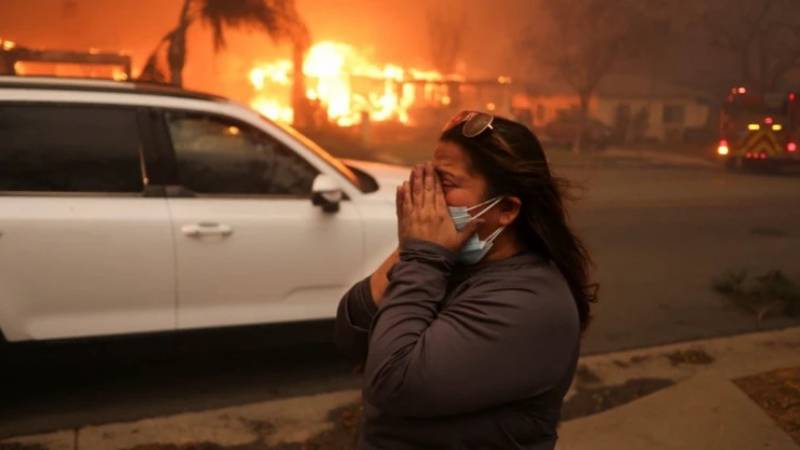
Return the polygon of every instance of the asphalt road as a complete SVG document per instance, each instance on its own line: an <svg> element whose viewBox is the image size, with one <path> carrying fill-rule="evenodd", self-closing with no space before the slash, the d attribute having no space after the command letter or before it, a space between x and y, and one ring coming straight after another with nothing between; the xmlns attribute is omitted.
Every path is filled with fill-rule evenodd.
<svg viewBox="0 0 800 450"><path fill-rule="evenodd" d="M597 353L669 342L739 333L756 329L755 319L730 305L711 289L713 280L729 270L746 270L754 276L770 270L781 270L800 284L800 178L736 174L707 169L651 168L625 168L583 169L574 167L561 169L561 174L583 186L582 197L573 207L573 223L584 238L595 260L600 299L594 309L596 317L583 342L583 353ZM767 319L761 326L769 328L800 323L800 319L776 318Z"/></svg>
<svg viewBox="0 0 800 450"><path fill-rule="evenodd" d="M573 223L586 241L596 261L601 300L595 307L595 319L583 343L583 354L602 352L756 330L756 319L728 305L711 290L712 279L730 269L747 269L755 274L778 268L800 282L800 178L730 174L711 169L647 166L637 164L597 167L557 167L557 173L584 187L572 210ZM0 360L0 438L264 400L358 386L358 378L330 345L331 323L321 323L195 333L179 336L154 336L94 342L34 344L2 349ZM772 318L761 325L769 328L800 324L800 319Z"/></svg>

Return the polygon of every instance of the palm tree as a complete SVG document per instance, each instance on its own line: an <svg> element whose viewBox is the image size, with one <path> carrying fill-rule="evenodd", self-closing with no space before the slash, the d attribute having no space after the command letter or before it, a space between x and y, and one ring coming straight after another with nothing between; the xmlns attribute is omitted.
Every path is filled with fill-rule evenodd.
<svg viewBox="0 0 800 450"><path fill-rule="evenodd" d="M294 0L184 0L177 26L165 34L149 57L139 79L151 81L167 82L167 77L158 67L158 56L166 45L169 70L169 83L179 87L183 84L182 72L185 65L187 50L186 34L189 27L199 19L211 27L213 43L215 51L223 50L226 46L225 30L229 28L238 29L252 27L264 31L276 42L287 38L293 43L295 58L293 100L298 112L302 112L305 92L302 65L303 57L310 42L309 32L296 10Z"/></svg>

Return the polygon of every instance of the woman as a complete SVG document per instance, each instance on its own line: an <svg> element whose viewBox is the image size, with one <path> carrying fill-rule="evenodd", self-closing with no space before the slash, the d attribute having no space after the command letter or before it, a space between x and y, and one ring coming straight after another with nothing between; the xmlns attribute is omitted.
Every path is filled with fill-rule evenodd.
<svg viewBox="0 0 800 450"><path fill-rule="evenodd" d="M335 335L340 348L364 364L364 419L359 442L359 449L554 449L563 398L571 383L577 363L580 337L589 323L589 303L595 301L594 286L588 280L588 253L566 223L559 181L551 176L542 148L533 133L520 123L478 112L462 112L447 123L431 162L413 168L410 179L397 188L397 207L399 248L371 275L353 286L340 300Z"/></svg>

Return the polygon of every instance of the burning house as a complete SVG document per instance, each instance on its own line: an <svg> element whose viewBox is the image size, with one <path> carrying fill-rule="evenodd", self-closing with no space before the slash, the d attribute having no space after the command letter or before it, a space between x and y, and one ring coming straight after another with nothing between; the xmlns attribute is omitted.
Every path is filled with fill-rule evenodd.
<svg viewBox="0 0 800 450"><path fill-rule="evenodd" d="M455 109L467 108L497 111L503 114L510 114L514 86L508 76L499 76L494 79L470 79L461 74L446 74L433 70L404 67L398 64L380 64L372 62L354 47L343 42L323 41L311 46L304 60L305 96L312 110L312 128L330 125L349 127L366 123L394 123L410 126L438 123ZM87 51L36 49L21 46L10 40L0 40L0 74L15 75L42 75L112 79L122 81L136 78L129 55L92 49ZM250 106L271 119L290 123L294 122L295 114L291 99L294 67L290 59L277 59L270 62L257 63L240 78L251 87Z"/></svg>
<svg viewBox="0 0 800 450"><path fill-rule="evenodd" d="M132 64L131 57L125 54L112 52L102 52L96 49L90 49L84 52L69 50L34 49L22 46L13 41L0 38L0 75L48 75L70 77L108 78L120 81L131 79L132 73Z"/></svg>
<svg viewBox="0 0 800 450"><path fill-rule="evenodd" d="M371 62L353 47L342 42L324 41L311 46L303 65L307 99L313 106L315 124L330 123L344 127L370 122L395 122L410 126L417 126L433 115L446 114L453 109L464 108L510 111L511 79L503 76L488 80L472 80L460 74L444 74L437 71L403 67L396 64L379 64ZM249 73L249 80L254 91L251 106L273 120L292 122L295 116L290 100L293 65L289 59L280 59L272 62L256 64Z"/></svg>

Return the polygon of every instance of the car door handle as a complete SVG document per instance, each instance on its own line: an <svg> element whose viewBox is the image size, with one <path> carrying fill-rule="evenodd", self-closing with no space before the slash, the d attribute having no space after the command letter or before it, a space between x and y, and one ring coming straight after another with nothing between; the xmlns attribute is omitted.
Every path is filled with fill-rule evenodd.
<svg viewBox="0 0 800 450"><path fill-rule="evenodd" d="M181 228L182 233L190 237L197 237L209 235L229 236L233 233L233 229L228 225L211 222L201 222L199 223L183 225Z"/></svg>

